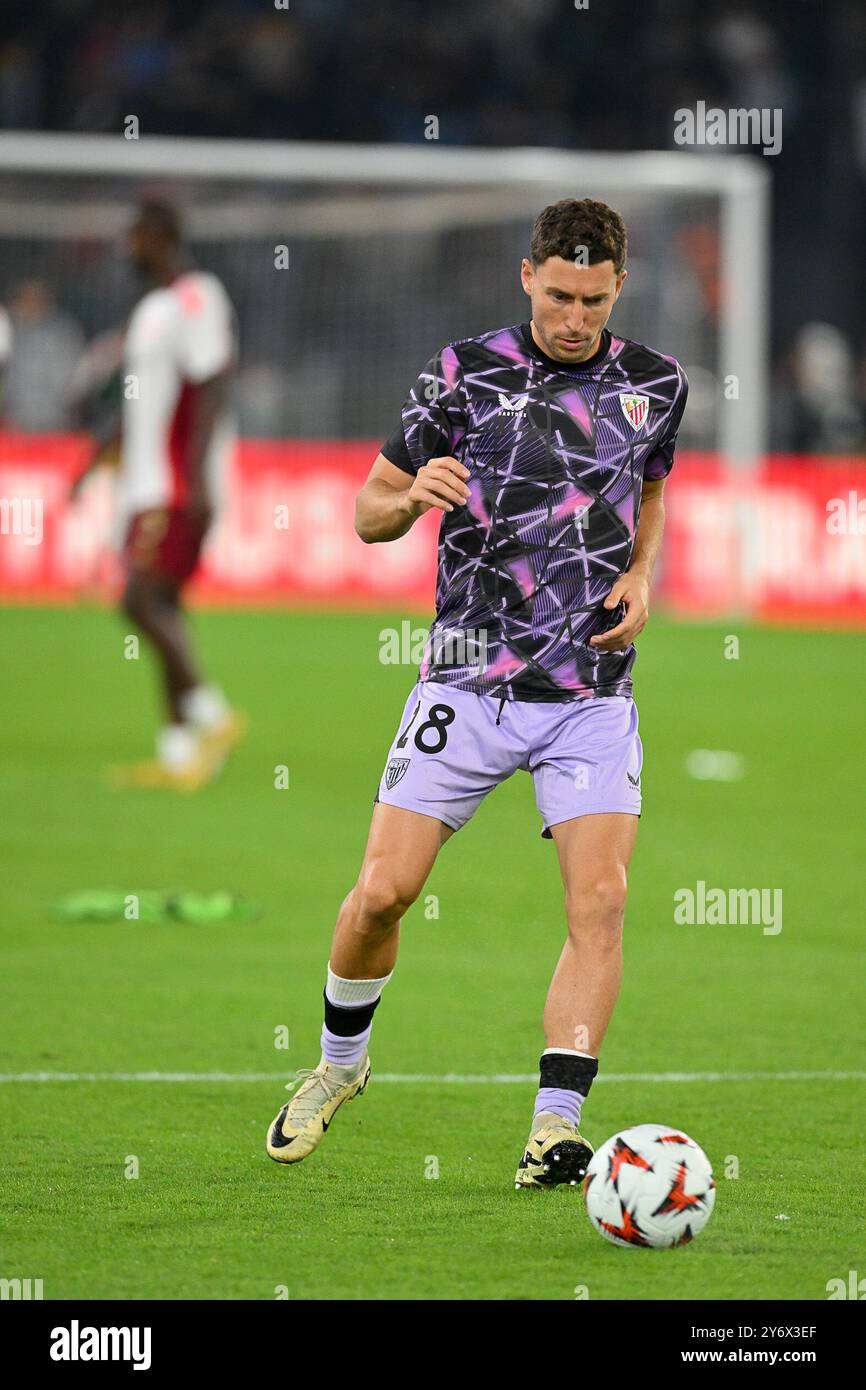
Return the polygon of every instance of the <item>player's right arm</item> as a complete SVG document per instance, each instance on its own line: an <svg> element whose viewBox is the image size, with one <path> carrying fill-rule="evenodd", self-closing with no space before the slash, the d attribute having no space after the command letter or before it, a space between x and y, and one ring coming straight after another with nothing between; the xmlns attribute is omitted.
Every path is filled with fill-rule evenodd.
<svg viewBox="0 0 866 1390"><path fill-rule="evenodd" d="M122 439L120 414L119 410L112 413L93 430L89 450L84 462L70 484L69 495L69 502L77 502L83 489L83 485L98 466L118 467L120 462L120 448Z"/></svg>
<svg viewBox="0 0 866 1390"><path fill-rule="evenodd" d="M447 512L464 505L469 495L469 470L456 456L466 432L466 407L461 364L453 345L447 345L430 360L416 380L402 407L399 422L390 437L386 440L357 499L355 523L357 534L366 543L389 541L404 535L421 515L432 508Z"/></svg>
<svg viewBox="0 0 866 1390"><path fill-rule="evenodd" d="M404 535L421 515L433 507L446 512L465 504L469 494L467 483L470 471L453 456L433 457L413 475L396 466L380 452L356 501L355 526L358 536L366 543L390 541Z"/></svg>

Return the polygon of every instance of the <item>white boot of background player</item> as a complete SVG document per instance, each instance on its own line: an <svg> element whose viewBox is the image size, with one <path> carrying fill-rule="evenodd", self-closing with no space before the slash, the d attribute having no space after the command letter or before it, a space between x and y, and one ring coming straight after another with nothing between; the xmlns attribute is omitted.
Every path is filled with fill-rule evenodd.
<svg viewBox="0 0 866 1390"><path fill-rule="evenodd" d="M222 759L243 734L244 720L230 706L223 693L218 687L201 685L188 690L180 698L181 713L186 725L190 727L198 737L204 754L218 761Z"/></svg>
<svg viewBox="0 0 866 1390"><path fill-rule="evenodd" d="M156 743L156 755L158 763L165 771L173 776L179 776L189 773L198 766L201 756L201 739L196 729L189 724L176 723L167 726L158 732Z"/></svg>

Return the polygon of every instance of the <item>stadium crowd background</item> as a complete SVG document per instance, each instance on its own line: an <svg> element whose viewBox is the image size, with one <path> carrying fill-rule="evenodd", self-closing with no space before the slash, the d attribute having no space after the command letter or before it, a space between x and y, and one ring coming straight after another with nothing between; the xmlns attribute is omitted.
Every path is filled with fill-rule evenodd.
<svg viewBox="0 0 866 1390"><path fill-rule="evenodd" d="M261 0L141 2L122 13L111 0L7 0L0 22L0 128L19 130L117 132L131 111L148 134L328 141L423 142L425 116L438 115L440 143L482 146L538 145L588 150L673 149L673 112L680 106L767 107L783 111L783 150L768 160L773 173L772 351L771 448L803 452L850 453L866 450L866 390L864 186L866 179L866 8L857 0L841 0L822 6L813 0L654 0L593 2L591 24L566 0L509 0L467 5L457 0L400 0L399 6L343 0L292 0L287 12ZM0 297L12 331L2 408L4 425L27 431L63 427L66 388L92 325L80 322L68 284L16 274L7 266L0 276ZM268 412L257 430L254 380L243 415L247 431L268 433Z"/></svg>

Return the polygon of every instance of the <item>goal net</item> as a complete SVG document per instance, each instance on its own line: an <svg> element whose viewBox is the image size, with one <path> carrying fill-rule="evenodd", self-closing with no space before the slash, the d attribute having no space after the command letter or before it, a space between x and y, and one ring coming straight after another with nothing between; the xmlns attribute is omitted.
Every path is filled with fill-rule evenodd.
<svg viewBox="0 0 866 1390"><path fill-rule="evenodd" d="M390 434L401 402L420 368L443 343L523 320L529 309L518 278L533 219L545 204L569 196L601 198L622 213L630 232L629 279L611 322L613 330L679 357L691 378L691 397L681 440L747 467L763 451L767 380L767 180L761 162L750 157L691 153L581 154L539 150L459 150L430 146L375 147L98 136L6 135L0 145L0 303L12 304L37 281L59 315L87 341L120 325L141 292L123 258L123 232L141 195L167 197L179 204L194 257L224 281L238 311L241 351L238 392L242 431L252 437L377 440ZM36 389L47 391L48 370Z"/></svg>

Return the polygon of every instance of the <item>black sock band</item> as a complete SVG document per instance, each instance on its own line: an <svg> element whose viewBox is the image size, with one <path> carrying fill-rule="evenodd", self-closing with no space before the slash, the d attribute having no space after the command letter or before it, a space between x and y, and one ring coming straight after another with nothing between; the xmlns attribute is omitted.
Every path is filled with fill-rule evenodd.
<svg viewBox="0 0 866 1390"><path fill-rule="evenodd" d="M540 1059L540 1087L574 1091L586 1096L598 1071L598 1059L566 1053L544 1053Z"/></svg>
<svg viewBox="0 0 866 1390"><path fill-rule="evenodd" d="M371 1023L375 1011L380 1001L380 997L371 1003L350 1007L345 1007L332 1003L324 991L324 1022L329 1031L340 1037L353 1037L363 1032Z"/></svg>

